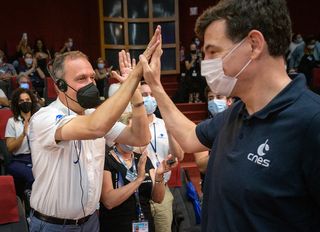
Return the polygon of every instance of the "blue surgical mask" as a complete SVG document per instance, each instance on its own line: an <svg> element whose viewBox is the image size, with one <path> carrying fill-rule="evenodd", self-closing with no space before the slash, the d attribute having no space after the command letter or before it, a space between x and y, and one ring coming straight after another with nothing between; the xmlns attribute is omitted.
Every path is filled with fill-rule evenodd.
<svg viewBox="0 0 320 232"><path fill-rule="evenodd" d="M102 63L98 63L97 65L98 69L103 69L105 65Z"/></svg>
<svg viewBox="0 0 320 232"><path fill-rule="evenodd" d="M222 99L214 99L214 103L215 103L218 109L218 112L221 112L225 110L226 108L227 110L227 105L226 100Z"/></svg>
<svg viewBox="0 0 320 232"><path fill-rule="evenodd" d="M27 89L29 89L29 83L20 83L20 88Z"/></svg>
<svg viewBox="0 0 320 232"><path fill-rule="evenodd" d="M223 111L227 108L226 100L220 99L213 99L208 102L208 109L212 115L217 114L215 113L219 113Z"/></svg>
<svg viewBox="0 0 320 232"><path fill-rule="evenodd" d="M120 147L123 152L127 153L131 153L134 149L134 147L129 145L121 144L119 144Z"/></svg>
<svg viewBox="0 0 320 232"><path fill-rule="evenodd" d="M154 113L157 107L157 103L155 98L151 96L146 96L148 97L143 97L144 104L147 114L149 115Z"/></svg>
<svg viewBox="0 0 320 232"><path fill-rule="evenodd" d="M33 59L31 58L25 58L25 63L28 65L32 65L33 61Z"/></svg>
<svg viewBox="0 0 320 232"><path fill-rule="evenodd" d="M215 100L211 100L209 101L208 102L208 110L211 114L212 115L216 114L217 112L218 114L218 108L214 101Z"/></svg>

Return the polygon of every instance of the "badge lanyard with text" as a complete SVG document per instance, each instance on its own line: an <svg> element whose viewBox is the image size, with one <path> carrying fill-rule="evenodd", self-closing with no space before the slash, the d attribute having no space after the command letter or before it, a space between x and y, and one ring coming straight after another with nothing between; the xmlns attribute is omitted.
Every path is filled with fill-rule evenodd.
<svg viewBox="0 0 320 232"><path fill-rule="evenodd" d="M155 154L156 160L157 158L156 167L158 168L160 164L160 163L157 153L157 146L156 135L157 137L156 132L156 130L155 123L153 123L154 133L154 143L153 145L151 141L150 140L150 144Z"/></svg>
<svg viewBox="0 0 320 232"><path fill-rule="evenodd" d="M148 232L148 221L146 220L145 219L142 209L139 196L139 190L137 189L134 194L135 199L136 203L136 212L139 220L137 221L133 221L132 224L132 231L135 232ZM119 152L116 147L114 147L114 151L117 156L122 164L126 167L127 170L126 179L131 182L135 180L137 177L137 170L133 157L132 158L132 164L133 172L130 171L129 168L130 169L125 163L123 159L121 154Z"/></svg>

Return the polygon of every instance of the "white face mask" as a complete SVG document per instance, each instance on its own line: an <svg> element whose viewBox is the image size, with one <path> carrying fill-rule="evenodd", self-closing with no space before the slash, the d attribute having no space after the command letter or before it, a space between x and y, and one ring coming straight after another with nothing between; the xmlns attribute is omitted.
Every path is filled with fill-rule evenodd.
<svg viewBox="0 0 320 232"><path fill-rule="evenodd" d="M237 81L237 77L244 71L247 66L251 63L252 59L250 59L238 73L233 77L228 76L224 73L223 66L223 60L235 51L238 47L242 45L246 38L245 38L238 44L226 55L223 58L219 58L204 60L201 63L201 75L205 77L208 85L213 93L216 95L230 96L234 87L235 86Z"/></svg>

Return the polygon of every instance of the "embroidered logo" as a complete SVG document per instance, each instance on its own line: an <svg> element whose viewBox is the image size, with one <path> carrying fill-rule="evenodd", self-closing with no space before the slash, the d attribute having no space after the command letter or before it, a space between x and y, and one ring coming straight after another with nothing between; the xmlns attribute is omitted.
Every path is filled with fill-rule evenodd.
<svg viewBox="0 0 320 232"><path fill-rule="evenodd" d="M259 145L258 149L257 150L257 154L249 153L247 157L247 159L259 165L261 165L265 167L269 167L270 163L270 161L269 159L265 159L262 157L266 155L266 154L270 149L269 145L268 144L268 138L263 144Z"/></svg>
<svg viewBox="0 0 320 232"><path fill-rule="evenodd" d="M56 115L56 124L58 124L58 122L65 116L63 115L59 114L61 115Z"/></svg>

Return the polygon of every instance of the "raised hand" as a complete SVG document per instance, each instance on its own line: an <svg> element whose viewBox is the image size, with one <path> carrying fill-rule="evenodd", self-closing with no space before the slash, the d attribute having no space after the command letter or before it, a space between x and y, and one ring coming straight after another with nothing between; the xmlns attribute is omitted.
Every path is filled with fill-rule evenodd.
<svg viewBox="0 0 320 232"><path fill-rule="evenodd" d="M151 58L150 64L149 65L147 57L144 54L139 56L140 62L142 63L143 69L143 75L147 83L151 86L157 85L161 85L160 77L161 71L161 63L160 59L162 54L162 40L160 35L160 40L158 45L157 45L156 49Z"/></svg>
<svg viewBox="0 0 320 232"><path fill-rule="evenodd" d="M145 178L145 168L147 157L147 152L143 152L141 156L140 157L138 164L138 178L140 178L142 180L146 179Z"/></svg>
<svg viewBox="0 0 320 232"><path fill-rule="evenodd" d="M158 175L162 175L167 172L171 170L175 167L176 167L178 162L176 161L178 161L176 157L173 157L170 153L167 158L161 162L159 166L156 171L157 176ZM174 160L175 162L171 164L168 164L167 160Z"/></svg>
<svg viewBox="0 0 320 232"><path fill-rule="evenodd" d="M118 55L119 61L120 73L121 75L114 71L111 72L113 77L117 79L120 83L123 83L128 77L131 71L135 68L136 64L136 60L133 58L131 61L130 53L123 50L121 51L120 51Z"/></svg>

